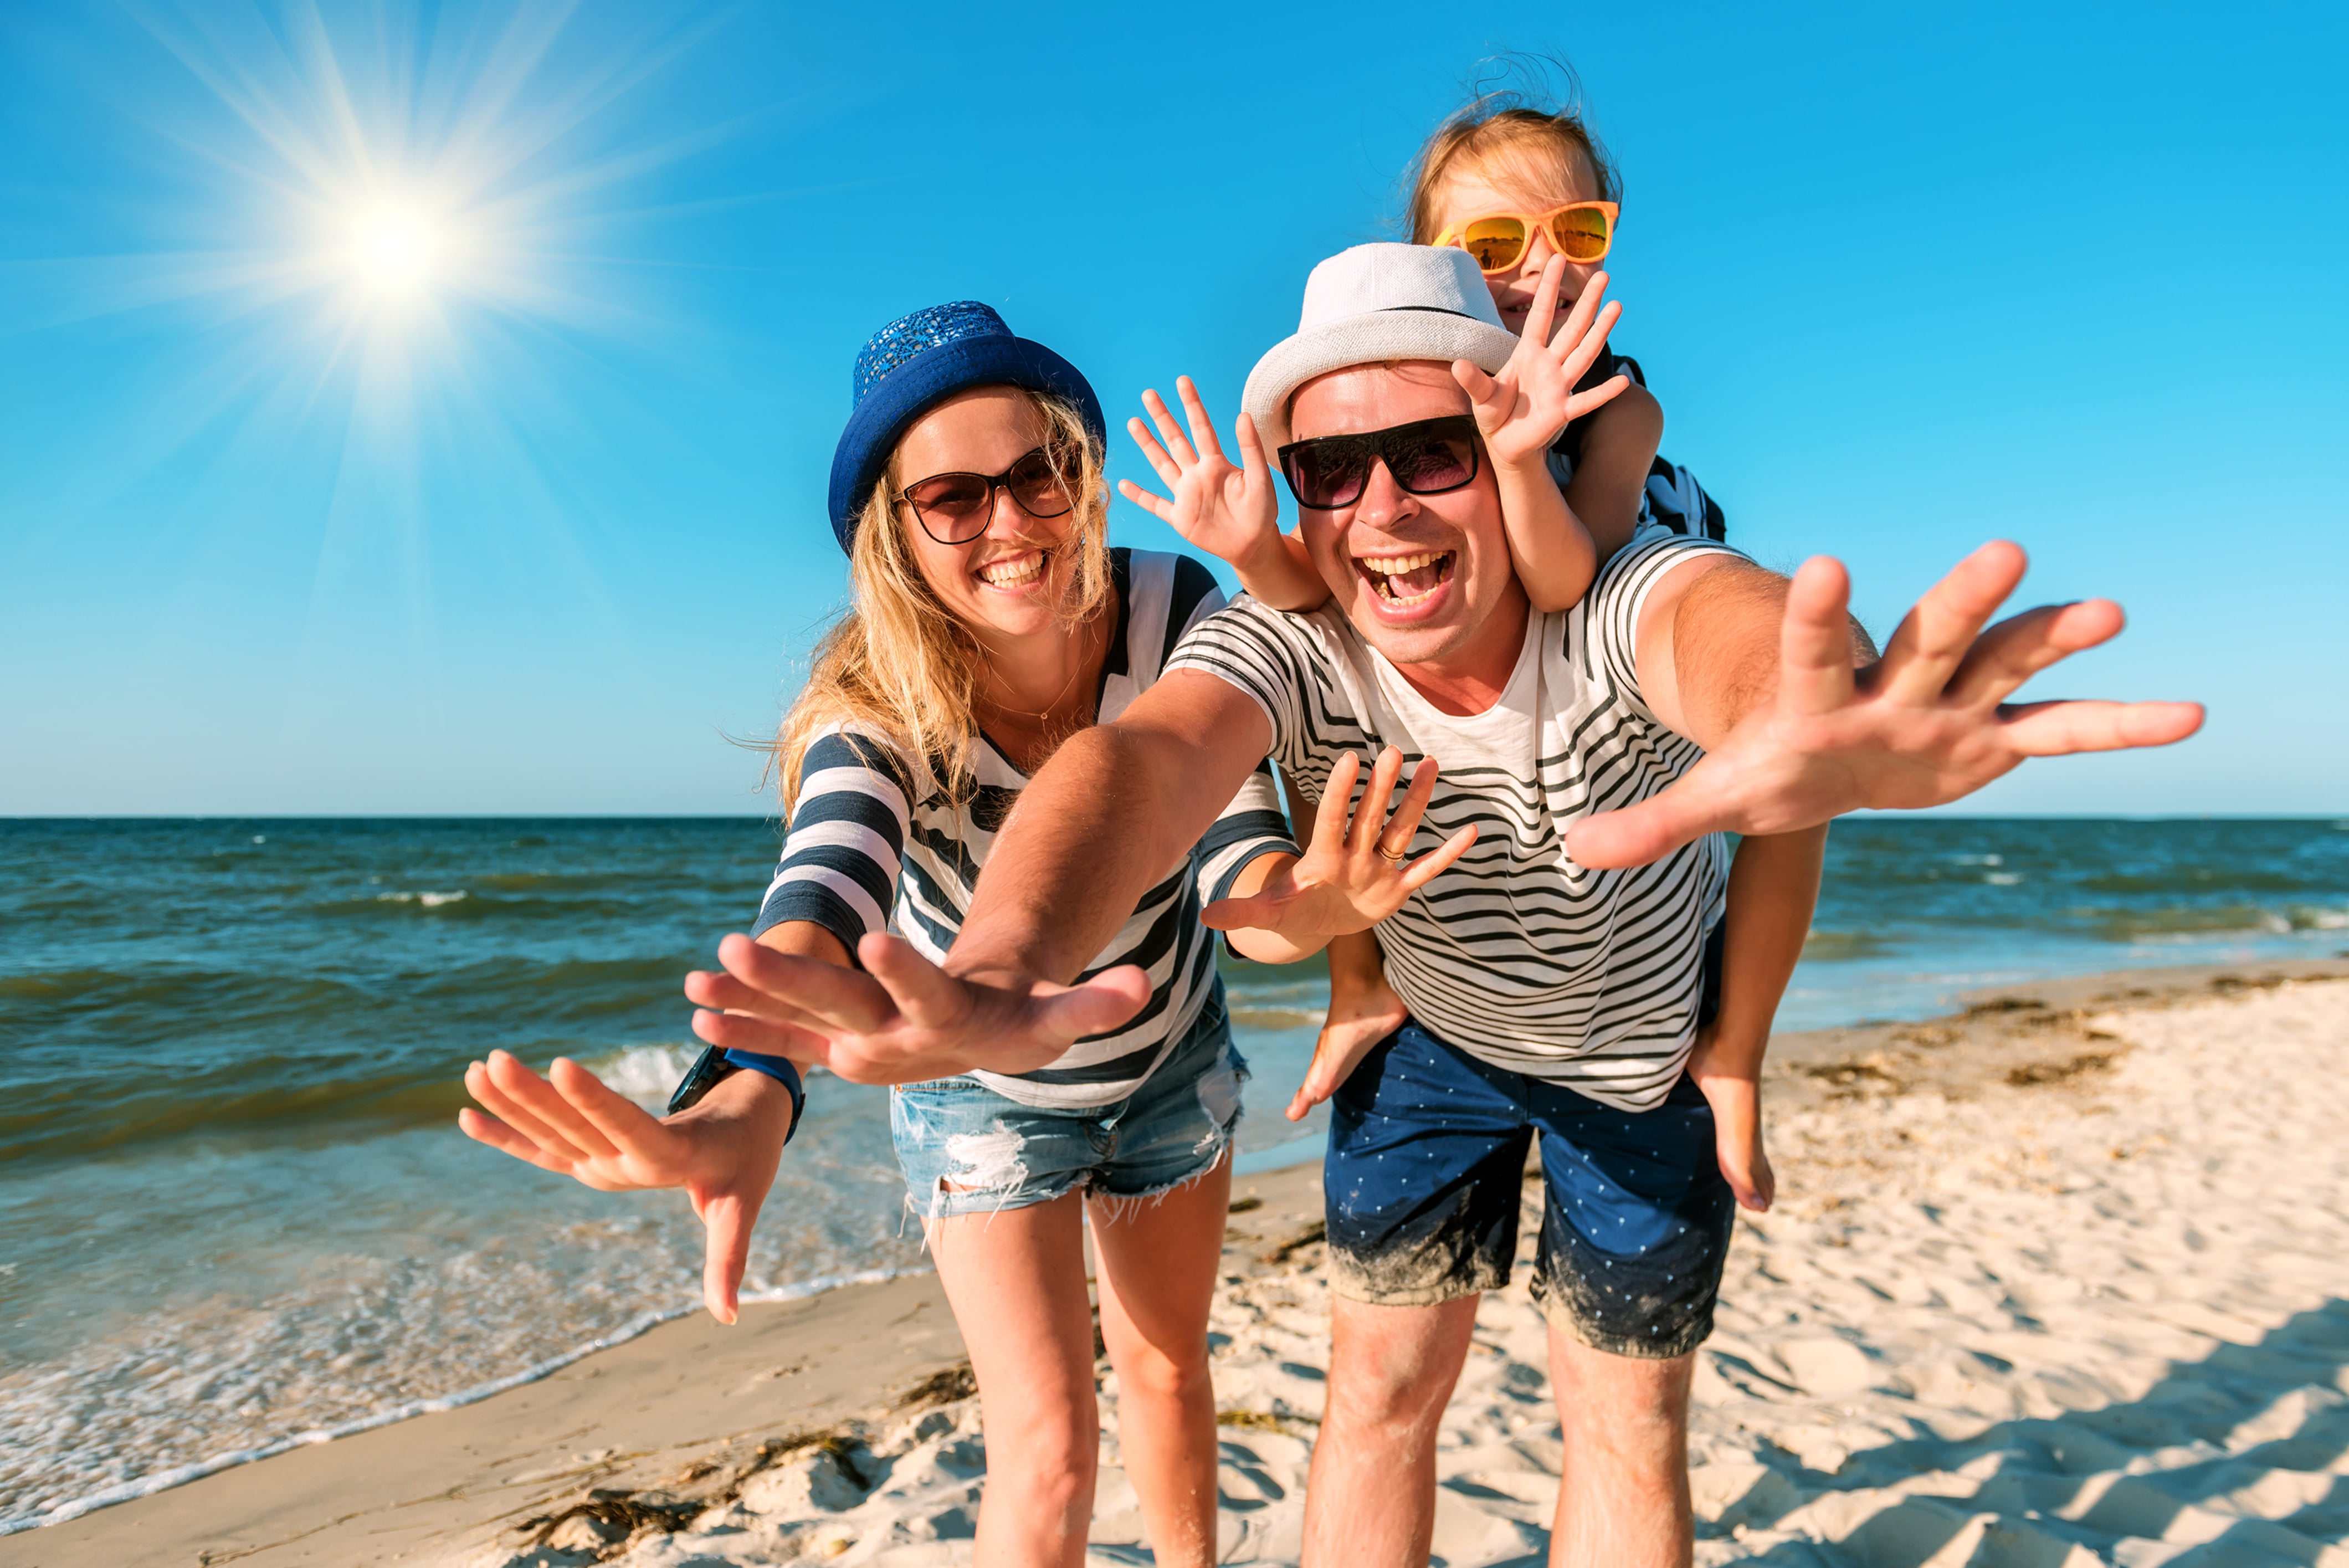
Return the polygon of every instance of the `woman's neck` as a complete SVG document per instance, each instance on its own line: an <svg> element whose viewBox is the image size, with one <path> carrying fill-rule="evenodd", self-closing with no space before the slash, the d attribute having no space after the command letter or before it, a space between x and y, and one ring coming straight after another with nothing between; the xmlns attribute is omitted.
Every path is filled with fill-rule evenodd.
<svg viewBox="0 0 2349 1568"><path fill-rule="evenodd" d="M1092 722L1101 672L1106 658L1110 617L1098 612L1083 623L1018 638L991 638L981 640L983 660L975 698L978 725L1025 772L1033 772L1060 739Z"/></svg>

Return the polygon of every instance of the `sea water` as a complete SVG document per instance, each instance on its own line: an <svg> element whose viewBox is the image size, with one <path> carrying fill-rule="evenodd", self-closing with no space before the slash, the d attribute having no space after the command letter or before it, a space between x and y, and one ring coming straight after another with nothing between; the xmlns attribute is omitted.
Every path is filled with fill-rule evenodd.
<svg viewBox="0 0 2349 1568"><path fill-rule="evenodd" d="M600 1194L471 1143L454 1127L465 1064L501 1047L538 1064L570 1054L649 1106L662 1101L696 1050L678 980L753 913L778 845L774 824L740 819L630 820L0 821L0 1528L160 1477L479 1392L697 1303L700 1231L677 1193ZM2349 822L1863 819L1837 826L1818 920L1780 1020L1784 1028L1938 1012L1962 989L2137 965L2330 955L2349 945ZM747 1291L776 1296L924 1264L887 1139L885 1092L821 1076L759 1224ZM1256 1075L1239 1141L1243 1168L1313 1154L1322 1121L1280 1116L1309 1057L1324 993L1316 964L1290 971L1226 962L1238 1038Z"/></svg>

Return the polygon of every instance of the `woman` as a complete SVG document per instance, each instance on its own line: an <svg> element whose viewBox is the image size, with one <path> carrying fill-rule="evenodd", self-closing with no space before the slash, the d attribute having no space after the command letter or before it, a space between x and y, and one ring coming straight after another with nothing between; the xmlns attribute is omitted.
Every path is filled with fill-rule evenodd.
<svg viewBox="0 0 2349 1568"><path fill-rule="evenodd" d="M891 930L935 962L946 955L1003 814L1061 739L1118 713L1154 680L1185 630L1222 604L1206 567L1186 557L1107 548L1102 411L1090 386L1067 360L1011 333L989 307L967 302L916 313L876 333L855 366L856 405L834 458L831 516L850 561L854 607L824 639L779 740L792 825L752 945L736 936L720 950L735 974L755 973L763 950L840 966L885 959ZM1057 1058L901 1086L892 1096L893 1137L979 1386L989 1461L975 1557L982 1564L1081 1563L1092 1507L1099 1437L1082 1230L1090 1217L1098 1262L1101 1331L1120 1383L1122 1454L1161 1564L1213 1561L1217 1448L1205 1334L1228 1205L1229 1150L1246 1067L1233 1047L1202 898L1247 897L1295 859L1269 774L1257 775L1187 859L1150 892L1089 972L1139 966L1119 1002L1096 985L1065 992L1074 1044ZM658 1122L566 1061L545 1080L502 1054L468 1072L468 1088L496 1118L462 1113L471 1137L600 1188L685 1186L709 1231L705 1292L713 1314L731 1323L750 1230L801 1104L792 1054L813 1055L787 1003L723 974L689 980L708 1054ZM1288 942L1243 930L1233 945L1272 962L1301 956ZM1381 882L1404 873L1361 854Z"/></svg>

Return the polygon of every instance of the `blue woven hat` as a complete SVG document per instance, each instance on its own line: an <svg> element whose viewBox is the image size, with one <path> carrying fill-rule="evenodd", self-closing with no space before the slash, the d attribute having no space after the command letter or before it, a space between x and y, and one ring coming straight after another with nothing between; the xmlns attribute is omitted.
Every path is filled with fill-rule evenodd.
<svg viewBox="0 0 2349 1568"><path fill-rule="evenodd" d="M856 521L899 438L913 421L936 402L971 387L999 383L1057 395L1075 404L1097 448L1106 445L1105 423L1097 397L1084 377L1067 360L1039 343L1014 336L997 312L979 301L958 301L918 310L883 327L868 340L855 359L852 386L853 410L836 449L830 481L828 509L843 551L849 549Z"/></svg>

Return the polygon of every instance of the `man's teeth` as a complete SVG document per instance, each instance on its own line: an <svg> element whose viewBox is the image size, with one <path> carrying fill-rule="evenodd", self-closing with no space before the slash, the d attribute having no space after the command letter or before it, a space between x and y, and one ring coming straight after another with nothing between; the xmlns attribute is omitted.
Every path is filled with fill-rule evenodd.
<svg viewBox="0 0 2349 1568"><path fill-rule="evenodd" d="M1034 580L1042 574L1046 562L1045 555L1040 551L1026 556L992 564L979 569L978 576L989 585L1000 587L1018 587Z"/></svg>
<svg viewBox="0 0 2349 1568"><path fill-rule="evenodd" d="M1357 557L1361 566L1370 576L1375 590L1384 602L1406 607L1422 601L1436 591L1446 581L1451 553L1446 551L1383 557ZM1418 592L1399 592L1396 579L1426 570L1430 574Z"/></svg>

